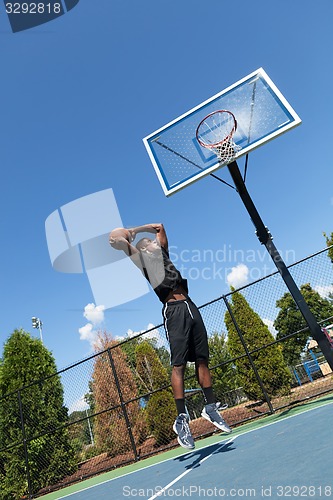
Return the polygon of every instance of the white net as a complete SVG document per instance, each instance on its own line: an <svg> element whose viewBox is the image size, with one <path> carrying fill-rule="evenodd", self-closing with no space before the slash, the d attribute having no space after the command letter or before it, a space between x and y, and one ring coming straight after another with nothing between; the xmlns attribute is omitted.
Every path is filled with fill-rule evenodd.
<svg viewBox="0 0 333 500"><path fill-rule="evenodd" d="M213 151L217 156L221 164L225 164L229 163L234 159L236 154L241 148L235 144L232 137L237 127L237 123L235 117L230 111L222 110L218 110L208 115L202 120L197 129L197 139L200 145L203 147Z"/></svg>
<svg viewBox="0 0 333 500"><path fill-rule="evenodd" d="M221 164L227 164L234 160L237 153L237 152L241 150L241 147L235 144L231 137L224 142L216 146L211 148L215 153L219 160Z"/></svg>

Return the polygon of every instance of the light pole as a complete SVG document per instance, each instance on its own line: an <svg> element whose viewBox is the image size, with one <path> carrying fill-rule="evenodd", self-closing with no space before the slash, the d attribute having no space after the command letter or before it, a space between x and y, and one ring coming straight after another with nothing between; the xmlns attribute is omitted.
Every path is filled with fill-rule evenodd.
<svg viewBox="0 0 333 500"><path fill-rule="evenodd" d="M90 420L88 413L88 409L86 408L85 410L87 418L88 426L90 437L91 445L93 445L94 447L95 442L94 444L94 439L92 430Z"/></svg>
<svg viewBox="0 0 333 500"><path fill-rule="evenodd" d="M84 396L82 396L79 401L82 402L82 407L80 403L80 408L78 408L78 411L81 411L81 408L84 412L85 411L87 419L88 427L90 438L90 444L92 445L96 444L94 442L94 438L92 428L88 411L89 408L90 410L90 406L87 403Z"/></svg>
<svg viewBox="0 0 333 500"><path fill-rule="evenodd" d="M32 317L32 324L33 328L39 329L40 337L42 343L43 343L42 330L42 322L39 318L35 317Z"/></svg>

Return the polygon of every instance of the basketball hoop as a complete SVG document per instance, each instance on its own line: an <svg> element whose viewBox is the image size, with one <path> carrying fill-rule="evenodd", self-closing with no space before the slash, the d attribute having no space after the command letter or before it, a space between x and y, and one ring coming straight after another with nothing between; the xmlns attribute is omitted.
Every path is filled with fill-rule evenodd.
<svg viewBox="0 0 333 500"><path fill-rule="evenodd" d="M215 153L222 164L228 164L234 159L236 154L241 148L241 147L235 144L232 138L237 128L237 122L235 117L232 112L225 110L218 110L207 115L199 124L196 131L196 136L197 140L201 146L211 150Z"/></svg>

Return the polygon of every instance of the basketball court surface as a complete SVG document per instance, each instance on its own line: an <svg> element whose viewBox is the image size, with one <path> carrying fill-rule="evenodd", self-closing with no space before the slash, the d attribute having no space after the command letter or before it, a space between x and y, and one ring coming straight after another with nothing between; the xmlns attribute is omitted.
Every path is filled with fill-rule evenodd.
<svg viewBox="0 0 333 500"><path fill-rule="evenodd" d="M294 497L333 498L333 436L331 430L333 403L333 396L328 396L302 406L287 410L280 414L267 417L253 424L247 424L237 428L228 436L218 433L209 438L197 442L195 451L187 452L181 448L141 461L136 464L107 473L42 497L46 500L58 499L79 500L142 498L149 500L174 497L199 499L228 497L237 498L282 498Z"/></svg>

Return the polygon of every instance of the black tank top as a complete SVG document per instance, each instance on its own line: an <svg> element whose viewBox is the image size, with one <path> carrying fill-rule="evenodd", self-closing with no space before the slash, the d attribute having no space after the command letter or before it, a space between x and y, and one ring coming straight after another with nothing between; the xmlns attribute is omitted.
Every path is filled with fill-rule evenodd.
<svg viewBox="0 0 333 500"><path fill-rule="evenodd" d="M187 294L188 290L187 280L183 278L170 259L168 251L165 248L161 247L161 252L156 252L156 254L144 254L140 253L141 257L141 261L143 268L143 273L153 288L156 294L162 303L164 303L170 292L175 290L179 287L182 287Z"/></svg>

